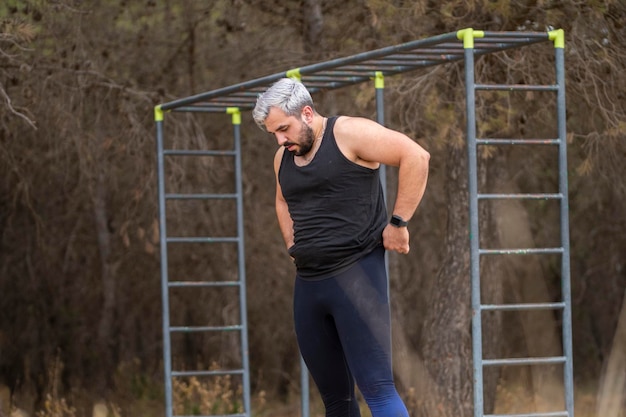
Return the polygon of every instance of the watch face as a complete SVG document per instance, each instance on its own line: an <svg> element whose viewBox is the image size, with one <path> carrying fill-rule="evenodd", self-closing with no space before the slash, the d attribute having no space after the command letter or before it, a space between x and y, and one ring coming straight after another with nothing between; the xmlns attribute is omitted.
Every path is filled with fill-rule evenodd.
<svg viewBox="0 0 626 417"><path fill-rule="evenodd" d="M397 227L404 227L409 223L403 220L398 216L395 215L391 217L390 223L393 225Z"/></svg>

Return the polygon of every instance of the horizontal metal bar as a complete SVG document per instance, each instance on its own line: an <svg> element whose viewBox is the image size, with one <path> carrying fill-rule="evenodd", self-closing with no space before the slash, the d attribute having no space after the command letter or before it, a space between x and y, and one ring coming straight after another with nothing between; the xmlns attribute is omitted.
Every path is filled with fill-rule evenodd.
<svg viewBox="0 0 626 417"><path fill-rule="evenodd" d="M485 304L480 306L481 310L486 311L509 311L516 310L514 311L525 310L540 310L561 309L565 308L565 302L556 302L554 303L535 303L513 304Z"/></svg>
<svg viewBox="0 0 626 417"><path fill-rule="evenodd" d="M330 82L335 81L339 77L346 77L350 78L357 77L363 77L363 72L359 71L351 71L343 69L341 70L331 70L321 71L317 73L308 75L303 75L302 78L303 82L310 80L319 80L325 79Z"/></svg>
<svg viewBox="0 0 626 417"><path fill-rule="evenodd" d="M213 107L196 105L194 106L190 106L180 107L171 109L170 111L175 112L191 112L212 113L225 113L225 106ZM236 107L235 105L231 107ZM243 107L242 105L238 107Z"/></svg>
<svg viewBox="0 0 626 417"><path fill-rule="evenodd" d="M362 73L353 72L348 75L346 71L346 75L339 75L335 74L331 75L320 75L308 76L302 77L302 81L308 86L319 87L324 87L328 83L340 81L353 83L354 82L362 82L372 77L369 73L365 75Z"/></svg>
<svg viewBox="0 0 626 417"><path fill-rule="evenodd" d="M227 107L237 107L241 110L249 110L254 108L255 103L251 101L234 106L231 104L227 105L219 102L212 104L205 103L187 107L174 109L171 111L180 112L190 112L213 113L225 113Z"/></svg>
<svg viewBox="0 0 626 417"><path fill-rule="evenodd" d="M170 200L177 199L197 199L201 200L216 199L236 199L238 196L238 194L182 194L178 194L172 193L170 194L165 194L165 198Z"/></svg>
<svg viewBox="0 0 626 417"><path fill-rule="evenodd" d="M174 377L178 377L201 376L209 376L230 375L243 374L245 370L241 369L236 369L234 370L215 370L207 371L209 370L203 371L172 371L171 376Z"/></svg>
<svg viewBox="0 0 626 417"><path fill-rule="evenodd" d="M347 78L336 79L333 81L325 81L327 82L311 80L303 78L303 83L306 83L308 89L313 92L323 90L327 88L340 88L341 86L345 86L354 84L358 84L367 81L373 77L369 73L362 76L354 76ZM373 73L375 71L370 71Z"/></svg>
<svg viewBox="0 0 626 417"><path fill-rule="evenodd" d="M183 150L170 149L162 151L164 155L175 156L232 156L236 155L236 151L232 150Z"/></svg>
<svg viewBox="0 0 626 417"><path fill-rule="evenodd" d="M522 255L531 254L542 254L563 253L563 247L559 247L557 248L530 248L508 249L479 249L479 255L505 254L518 254Z"/></svg>
<svg viewBox="0 0 626 417"><path fill-rule="evenodd" d="M351 65L344 68L355 71L362 71L366 72L371 73L378 71L392 70L398 72L404 72L419 68L426 66L435 65L441 62L438 60L423 60L419 62L415 62L410 65L406 64L402 65L388 64L390 65L380 64L367 64Z"/></svg>
<svg viewBox="0 0 626 417"><path fill-rule="evenodd" d="M460 43L444 43L436 46L431 47L427 48L416 48L409 51L405 51L398 54L393 55L389 55L388 58L396 58L400 57L405 56L409 58L416 57L432 56L451 55L464 55L465 51L463 47Z"/></svg>
<svg viewBox="0 0 626 417"><path fill-rule="evenodd" d="M484 417L569 417L569 413L566 411L556 411L554 412L543 412L533 413L511 414L484 414Z"/></svg>
<svg viewBox="0 0 626 417"><path fill-rule="evenodd" d="M515 145L519 144L524 145L557 145L561 143L560 139L513 139L493 138L489 139L485 138L478 138L475 143L482 145Z"/></svg>
<svg viewBox="0 0 626 417"><path fill-rule="evenodd" d="M479 199L562 199L563 195L560 193L539 193L533 194L527 193L529 194L478 194L477 197Z"/></svg>
<svg viewBox="0 0 626 417"><path fill-rule="evenodd" d="M240 239L237 237L225 237L221 238L207 237L168 237L165 242L172 243L237 243Z"/></svg>
<svg viewBox="0 0 626 417"><path fill-rule="evenodd" d="M241 286L241 281L215 281L211 282L199 281L171 281L167 283L169 287L226 287Z"/></svg>
<svg viewBox="0 0 626 417"><path fill-rule="evenodd" d="M558 91L559 86L555 85L535 85L513 84L475 84L475 90L493 90L516 91Z"/></svg>
<svg viewBox="0 0 626 417"><path fill-rule="evenodd" d="M526 42L533 40L537 42L544 41L549 39L549 35L547 32L535 31L522 32L516 31L483 31L484 38L478 38L475 40L479 41L486 38L493 38L497 39L500 38L509 40L510 39L517 39Z"/></svg>
<svg viewBox="0 0 626 417"><path fill-rule="evenodd" d="M554 364L564 363L567 359L563 356L556 357L545 357L523 358L494 359L482 359L483 366L504 366L531 365Z"/></svg>
<svg viewBox="0 0 626 417"><path fill-rule="evenodd" d="M229 331L236 331L244 329L242 325L231 325L229 326L173 326L169 328L171 332L183 332L185 333L200 332Z"/></svg>
<svg viewBox="0 0 626 417"><path fill-rule="evenodd" d="M237 103L241 103L256 102L256 95L248 95L232 94L234 95L220 97L218 101L226 105L230 105L228 106L236 107ZM218 102L215 98L209 102L214 103ZM197 104L202 104L201 102Z"/></svg>
<svg viewBox="0 0 626 417"><path fill-rule="evenodd" d="M203 103L199 103L196 105L187 107L185 111L188 111L193 108L198 109L197 111L202 112L216 112L215 109L219 109L219 113L226 113L226 109L231 107L235 107L240 109L244 109L252 107L256 104L256 99L230 99L226 97L222 97L213 99L209 102Z"/></svg>
<svg viewBox="0 0 626 417"><path fill-rule="evenodd" d="M427 47L447 41L458 40L456 31L445 34L370 51L346 57L340 58L305 66L299 68L299 74L303 75L315 73L326 69L339 67L365 61L377 59L388 55L421 47ZM281 71L270 75L234 85L172 101L161 105L162 111L180 109L191 104L217 97L224 96L236 92L269 85L281 78L285 77L285 72Z"/></svg>

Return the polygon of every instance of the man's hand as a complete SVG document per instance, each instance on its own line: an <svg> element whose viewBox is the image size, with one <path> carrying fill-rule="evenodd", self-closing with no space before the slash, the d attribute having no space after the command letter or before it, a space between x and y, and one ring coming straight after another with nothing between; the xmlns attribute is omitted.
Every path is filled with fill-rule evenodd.
<svg viewBox="0 0 626 417"><path fill-rule="evenodd" d="M408 254L409 250L409 233L407 227L396 227L392 225L388 224L383 231L382 236L383 240L383 244L386 250L395 251L401 254Z"/></svg>

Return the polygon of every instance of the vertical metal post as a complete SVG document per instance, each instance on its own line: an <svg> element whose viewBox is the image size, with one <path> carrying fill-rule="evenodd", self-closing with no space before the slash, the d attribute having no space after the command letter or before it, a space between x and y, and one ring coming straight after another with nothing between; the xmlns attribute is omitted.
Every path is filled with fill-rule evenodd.
<svg viewBox="0 0 626 417"><path fill-rule="evenodd" d="M384 74L380 71L376 71L374 79L375 83L376 101L376 121L383 126L385 126L384 101ZM387 196L387 183L386 166L381 164L379 171L380 180L383 192L383 196L386 206L388 201ZM389 295L389 262L388 253L385 251L385 268L388 279L387 290Z"/></svg>
<svg viewBox="0 0 626 417"><path fill-rule="evenodd" d="M310 401L309 394L310 390L309 383L309 374L308 369L301 354L300 357L300 366L301 374L300 372L301 395L301 417L309 417L310 413ZM301 76L299 68L295 68L287 71L285 75L286 77L294 79L297 81L301 81Z"/></svg>
<svg viewBox="0 0 626 417"><path fill-rule="evenodd" d="M249 351L248 338L247 311L246 277L245 268L245 254L243 212L242 164L241 159L241 114L239 108L232 107L227 109L227 113L231 114L233 127L235 158L235 176L237 223L238 266L240 307L240 320L242 327L240 334L241 340L243 376L243 391L244 409L247 416L251 416Z"/></svg>
<svg viewBox="0 0 626 417"><path fill-rule="evenodd" d="M471 29L466 29L458 33L464 44L466 97L466 124L468 159L469 222L470 264L471 294L472 318L472 339L474 391L474 417L480 417L484 414L483 397L482 337L482 322L480 288L479 224L478 213L477 155L476 132L475 95L474 54L474 36L480 36L479 32L475 32Z"/></svg>
<svg viewBox="0 0 626 417"><path fill-rule="evenodd" d="M384 98L384 76L381 71L377 71L374 78L375 82L376 100L376 119L379 124L385 126ZM383 165L381 165L380 170L380 176L383 193L386 202L387 200L387 188L386 167Z"/></svg>
<svg viewBox="0 0 626 417"><path fill-rule="evenodd" d="M385 126L384 99L384 74L380 71L376 71L375 74L376 109L377 122L383 126ZM386 166L381 164L379 171L381 185L383 192L383 196L386 206L387 204L387 185ZM389 298L391 297L390 284L390 280L389 255L387 251L385 251L385 268L387 279L387 293Z"/></svg>
<svg viewBox="0 0 626 417"><path fill-rule="evenodd" d="M310 413L309 394L309 374L308 369L301 355L300 356L301 380L301 417L309 417Z"/></svg>
<svg viewBox="0 0 626 417"><path fill-rule="evenodd" d="M564 303L562 326L563 347L565 360L564 372L565 405L569 417L574 417L573 377L572 321L571 304L569 221L567 151L566 122L565 74L564 63L564 31L560 29L549 33L550 38L555 44L555 64L556 80L558 88L557 95L557 120L559 144L559 191L561 195L560 218L560 235L563 251L561 261L561 281L562 299Z"/></svg>
<svg viewBox="0 0 626 417"><path fill-rule="evenodd" d="M160 106L155 106L155 112L157 155L157 171L158 191L159 213L159 231L161 266L162 315L163 341L163 362L165 378L165 405L166 417L173 417L172 382L171 345L170 335L168 273L167 242L166 216L164 160L163 129L163 112Z"/></svg>

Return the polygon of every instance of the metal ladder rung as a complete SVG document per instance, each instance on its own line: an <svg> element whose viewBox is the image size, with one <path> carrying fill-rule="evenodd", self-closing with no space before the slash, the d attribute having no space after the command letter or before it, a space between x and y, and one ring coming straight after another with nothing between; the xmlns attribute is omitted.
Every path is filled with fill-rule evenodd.
<svg viewBox="0 0 626 417"><path fill-rule="evenodd" d="M480 145L515 145L519 144L524 145L558 145L561 143L560 139L515 139L493 138L477 138L476 143Z"/></svg>
<svg viewBox="0 0 626 417"><path fill-rule="evenodd" d="M173 326L169 328L171 332L183 332L187 333L196 332L202 332L225 331L236 331L243 330L243 325L230 325L228 326Z"/></svg>
<svg viewBox="0 0 626 417"><path fill-rule="evenodd" d="M543 412L533 413L511 414L485 414L484 417L569 417L569 413L566 411L556 411L554 412Z"/></svg>
<svg viewBox="0 0 626 417"><path fill-rule="evenodd" d="M556 248L529 248L507 249L478 249L479 256L480 255L505 254L518 254L522 255L531 254L546 254L563 253L563 247L558 247Z"/></svg>
<svg viewBox="0 0 626 417"><path fill-rule="evenodd" d="M169 287L225 287L240 286L242 282L236 281L224 281L220 282L198 281L170 281L168 284Z"/></svg>
<svg viewBox="0 0 626 417"><path fill-rule="evenodd" d="M520 91L558 91L558 85L536 85L514 84L475 84L475 90L497 90Z"/></svg>
<svg viewBox="0 0 626 417"><path fill-rule="evenodd" d="M240 238L236 237L225 237L221 238L205 237L169 237L165 239L167 243L235 243L239 242Z"/></svg>
<svg viewBox="0 0 626 417"><path fill-rule="evenodd" d="M506 304L501 304L497 305L491 304L485 304L480 306L482 311L507 311L530 310L552 310L561 309L565 308L565 302L556 302L554 303L540 303Z"/></svg>
<svg viewBox="0 0 626 417"><path fill-rule="evenodd" d="M533 365L554 364L565 363L566 359L564 356L559 356L557 357L544 357L522 358L496 359L482 359L483 366L490 366L513 365Z"/></svg>
<svg viewBox="0 0 626 417"><path fill-rule="evenodd" d="M216 370L208 371L210 370L203 371L197 370L199 371L172 371L172 377L179 377L202 376L210 376L231 375L244 374L244 369L236 369L234 370Z"/></svg>
<svg viewBox="0 0 626 417"><path fill-rule="evenodd" d="M562 199L563 195L560 193L528 193L526 194L478 194L477 197L479 199Z"/></svg>
<svg viewBox="0 0 626 417"><path fill-rule="evenodd" d="M206 150L181 150L170 149L162 151L164 155L179 156L233 156L237 153L233 150L214 151Z"/></svg>
<svg viewBox="0 0 626 417"><path fill-rule="evenodd" d="M235 199L239 196L236 194L213 194L209 193L187 194L181 194L172 193L168 194L165 194L165 198L171 200L178 199L176 200L191 199L203 200L216 199Z"/></svg>

